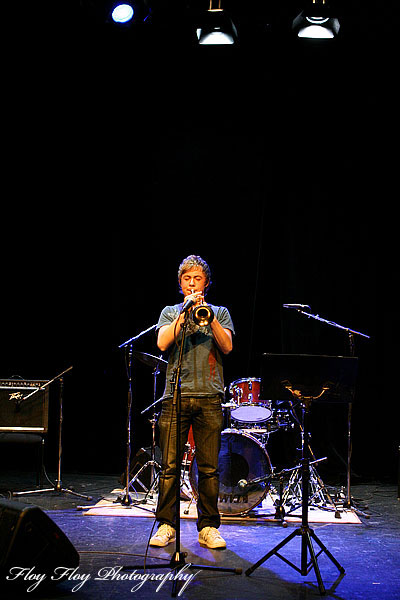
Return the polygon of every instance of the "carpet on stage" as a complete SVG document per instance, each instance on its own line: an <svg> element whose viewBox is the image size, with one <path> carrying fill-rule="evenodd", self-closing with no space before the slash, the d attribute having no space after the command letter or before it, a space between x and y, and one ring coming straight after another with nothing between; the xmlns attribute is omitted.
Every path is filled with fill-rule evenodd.
<svg viewBox="0 0 400 600"><path fill-rule="evenodd" d="M157 502L157 493L151 498L146 498L145 494L139 493L129 494L131 504L127 505L122 503L125 499L125 491L121 489L114 489L111 493L92 506L81 508L85 510L84 515L90 516L155 517ZM323 507L317 505L308 507L308 522L313 523L346 524L362 524L354 510L335 506L329 506ZM269 493L258 506L245 514L238 513L234 514L221 514L221 519L223 523L236 522L250 522L255 523L281 522L275 518L276 511L275 504L277 497ZM189 499L180 503L181 519L197 520L197 514L196 501ZM285 523L290 524L302 523L301 506L295 509L285 506Z"/></svg>

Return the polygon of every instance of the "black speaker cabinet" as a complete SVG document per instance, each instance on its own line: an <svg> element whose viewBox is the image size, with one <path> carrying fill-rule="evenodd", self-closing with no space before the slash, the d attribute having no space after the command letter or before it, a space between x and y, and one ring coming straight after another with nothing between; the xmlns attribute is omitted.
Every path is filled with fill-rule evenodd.
<svg viewBox="0 0 400 600"><path fill-rule="evenodd" d="M79 566L79 554L67 537L61 530L39 507L10 500L0 499L0 587L5 589L22 586L26 589L34 583L33 575L43 575L43 580L38 587L40 588L57 583L61 581L58 577L60 567L74 568ZM24 581L22 573L18 578L16 574L22 569L26 569L25 574L31 569L32 579Z"/></svg>
<svg viewBox="0 0 400 600"><path fill-rule="evenodd" d="M8 380L0 380L0 432L27 433L47 433L48 426L49 387L40 389L47 381L38 381L18 379L10 379Z"/></svg>

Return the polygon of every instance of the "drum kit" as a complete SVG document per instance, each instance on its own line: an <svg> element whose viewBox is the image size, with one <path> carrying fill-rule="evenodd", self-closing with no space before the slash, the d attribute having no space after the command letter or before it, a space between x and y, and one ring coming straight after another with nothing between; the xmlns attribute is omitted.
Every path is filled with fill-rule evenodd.
<svg viewBox="0 0 400 600"><path fill-rule="evenodd" d="M222 404L225 427L221 434L221 448L219 456L219 469L220 485L218 501L218 508L221 515L228 516L236 516L247 515L260 504L269 492L274 471L267 449L269 437L272 433L292 429L296 423L290 411L273 408L270 400L264 400L260 398L261 379L252 377L235 380L229 385L229 401ZM198 498L198 476L193 435L190 429L182 467L183 479L188 471L190 502ZM241 485L241 482L252 482L251 485Z"/></svg>
<svg viewBox="0 0 400 600"><path fill-rule="evenodd" d="M285 488L282 487L282 473L276 474L268 452L268 444L270 436L277 432L287 432L301 426L293 407L283 409L276 406L272 401L260 398L261 378L250 377L238 379L232 382L227 390L229 396L228 401L222 403L224 418L224 428L221 433L221 448L219 456L219 467L220 485L218 501L218 509L222 516L246 516L264 501L268 493L272 493L272 478L280 480L280 496L274 502L277 507L276 517L286 514L282 507L284 502L287 514L294 510L301 504L300 467L283 470L290 478ZM189 514L190 505L198 499L198 473L196 459L196 451L192 427L190 428L181 467L181 498L189 502L184 513ZM139 483L141 490L151 495L156 491L160 466L154 459L155 451L155 431L158 415L155 411L160 400L156 400L142 411L142 415L153 407L153 418L148 420L152 426L152 443L151 460L144 464L130 481L130 487L136 491L134 486ZM331 500L315 468L311 465L311 496L318 503L326 504L327 498ZM165 372L167 364L164 359L141 352L135 352L135 357L149 366L154 366L154 398L156 393L156 377L161 371ZM141 473L147 468L151 468L151 484L149 489L144 486L140 479Z"/></svg>

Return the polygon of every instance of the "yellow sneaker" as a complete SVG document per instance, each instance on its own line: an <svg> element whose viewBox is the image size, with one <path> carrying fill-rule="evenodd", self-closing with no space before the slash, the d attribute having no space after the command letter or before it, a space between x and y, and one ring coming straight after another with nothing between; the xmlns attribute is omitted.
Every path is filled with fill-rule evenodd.
<svg viewBox="0 0 400 600"><path fill-rule="evenodd" d="M199 533L198 540L201 545L213 549L221 549L226 548L226 542L221 536L217 529L213 527L204 527Z"/></svg>
<svg viewBox="0 0 400 600"><path fill-rule="evenodd" d="M151 539L149 543L151 547L152 546L163 547L170 543L175 541L175 529L169 525L164 523L165 524L161 524L156 533Z"/></svg>

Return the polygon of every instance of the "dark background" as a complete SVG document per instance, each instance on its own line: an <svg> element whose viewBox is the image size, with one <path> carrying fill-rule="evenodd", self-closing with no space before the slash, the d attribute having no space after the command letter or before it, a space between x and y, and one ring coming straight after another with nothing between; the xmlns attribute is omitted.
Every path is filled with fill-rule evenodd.
<svg viewBox="0 0 400 600"><path fill-rule="evenodd" d="M208 300L229 307L236 329L233 352L225 360L226 385L239 378L260 376L261 355L266 352L349 355L348 335L343 331L281 307L283 303L309 303L314 314L369 335L370 340L355 335L355 353L360 361L352 424L354 480L394 479L398 470L397 313L396 175L393 145L396 135L393 54L394 22L390 4L352 2L338 8L343 18L342 39L332 46L302 45L290 38L286 23L299 12L295 2L278 7L256 3L253 13L231 6L242 19L243 44L238 48L192 48L185 35L172 39L171 30L177 31L178 3L172 16L158 10L154 27L117 31L98 23L86 6L59 6L50 13L36 9L6 30L6 52L3 154L1 378L50 379L72 365L64 381L63 468L68 471L122 472L125 462L127 383L124 354L117 345L157 322L162 306L178 302L177 269L183 257L195 252L210 263L213 281ZM320 467L324 477L345 483L346 461L347 405L320 405L313 409L313 451L330 459ZM141 411L153 401L152 369L135 359L133 369L132 452L151 443L151 428ZM274 465L290 466L297 442L292 432L272 434L268 448ZM51 385L50 429L46 460L47 470L56 468L58 383ZM4 468L31 464L24 450L2 453ZM156 354L155 336L151 332L135 343L136 350ZM158 377L158 396L165 380Z"/></svg>

